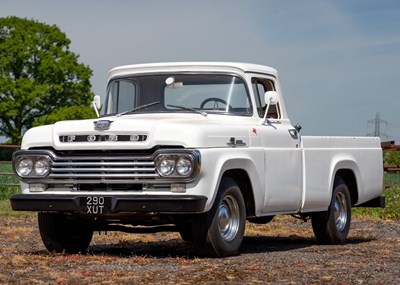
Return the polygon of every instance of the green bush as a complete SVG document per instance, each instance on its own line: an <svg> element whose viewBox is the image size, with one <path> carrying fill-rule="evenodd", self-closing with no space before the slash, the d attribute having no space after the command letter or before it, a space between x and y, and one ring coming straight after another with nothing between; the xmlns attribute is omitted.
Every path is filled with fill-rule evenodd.
<svg viewBox="0 0 400 285"><path fill-rule="evenodd" d="M400 151L384 151L383 156L385 166L386 165L400 165Z"/></svg>
<svg viewBox="0 0 400 285"><path fill-rule="evenodd" d="M12 157L12 155L15 151L19 149L20 148L6 148L0 147L0 161L11 161Z"/></svg>

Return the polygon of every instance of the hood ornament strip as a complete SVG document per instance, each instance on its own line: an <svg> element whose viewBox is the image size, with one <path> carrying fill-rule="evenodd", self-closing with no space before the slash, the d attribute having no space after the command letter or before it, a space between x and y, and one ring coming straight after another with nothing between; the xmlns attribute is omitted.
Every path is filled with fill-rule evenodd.
<svg viewBox="0 0 400 285"><path fill-rule="evenodd" d="M95 121L94 124L94 129L97 130L109 130L112 122L114 121L106 120L98 120L100 121Z"/></svg>

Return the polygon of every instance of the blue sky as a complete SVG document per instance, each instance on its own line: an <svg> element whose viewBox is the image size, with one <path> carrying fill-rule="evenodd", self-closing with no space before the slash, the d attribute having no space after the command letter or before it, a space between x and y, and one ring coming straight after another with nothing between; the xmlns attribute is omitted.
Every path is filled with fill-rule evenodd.
<svg viewBox="0 0 400 285"><path fill-rule="evenodd" d="M163 61L234 61L255 63L273 66L279 71L288 112L292 122L303 126L302 135L333 135L362 136L374 132L374 124L367 122L374 119L377 111L383 121L380 128L383 140L400 140L400 25L400 0L337 0L333 1L315 0L248 0L206 1L162 0L135 1L75 0L64 1L58 0L1 0L0 17L12 15L34 19L49 24L58 26L72 42L70 47L72 51L80 55L80 61L90 66L94 72L92 79L93 92L104 95L108 70L117 65Z"/></svg>

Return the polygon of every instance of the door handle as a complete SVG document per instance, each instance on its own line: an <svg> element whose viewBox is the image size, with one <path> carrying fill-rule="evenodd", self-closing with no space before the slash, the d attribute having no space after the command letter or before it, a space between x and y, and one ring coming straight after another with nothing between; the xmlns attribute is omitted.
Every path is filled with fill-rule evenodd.
<svg viewBox="0 0 400 285"><path fill-rule="evenodd" d="M295 129L289 129L288 131L290 135L293 139L297 139L298 137L298 131Z"/></svg>
<svg viewBox="0 0 400 285"><path fill-rule="evenodd" d="M298 135L300 131L302 128L301 126L297 124L298 125L295 125L293 129L290 129L288 130L290 135L293 139L298 139Z"/></svg>

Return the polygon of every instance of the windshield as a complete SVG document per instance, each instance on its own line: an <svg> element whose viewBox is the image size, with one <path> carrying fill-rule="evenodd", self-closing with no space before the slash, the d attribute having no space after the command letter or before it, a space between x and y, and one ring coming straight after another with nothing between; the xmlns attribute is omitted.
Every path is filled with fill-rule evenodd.
<svg viewBox="0 0 400 285"><path fill-rule="evenodd" d="M129 113L158 112L199 112L225 114L244 115L251 115L251 110L248 93L244 82L241 78L231 75L209 74L163 74L161 75L148 75L129 77L114 79L109 82L105 104L102 109L102 116L106 115L119 114L123 112Z"/></svg>

